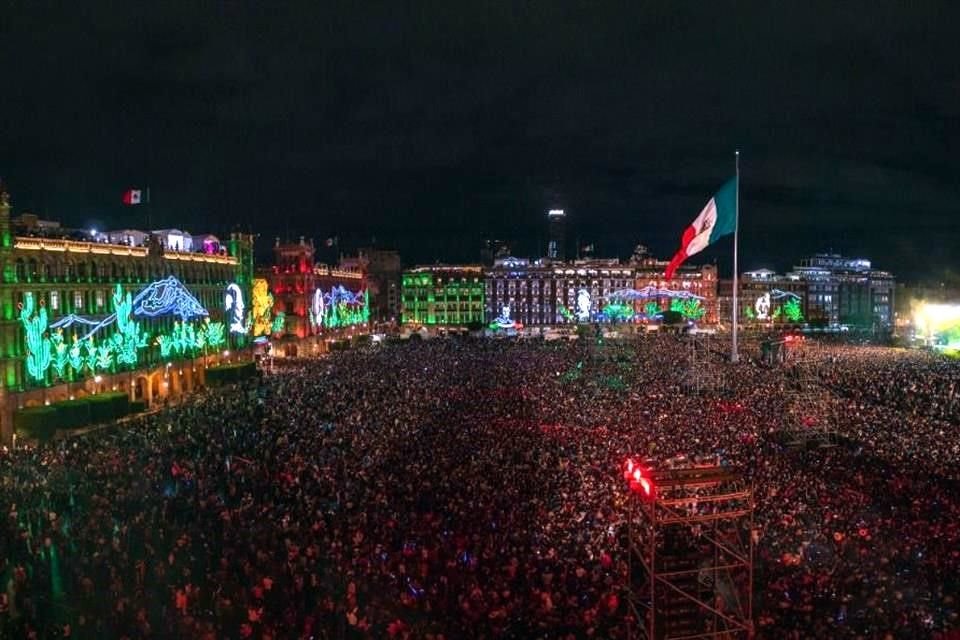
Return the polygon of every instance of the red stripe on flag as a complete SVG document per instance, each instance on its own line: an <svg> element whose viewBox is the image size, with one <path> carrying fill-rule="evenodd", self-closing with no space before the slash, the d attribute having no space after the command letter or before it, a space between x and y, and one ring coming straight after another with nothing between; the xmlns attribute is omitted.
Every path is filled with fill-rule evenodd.
<svg viewBox="0 0 960 640"><path fill-rule="evenodd" d="M673 277L674 273L679 266L684 262L687 257L686 250L691 241L696 237L697 231L692 224L685 229L681 239L681 247L671 260L665 271L665 279L669 280Z"/></svg>

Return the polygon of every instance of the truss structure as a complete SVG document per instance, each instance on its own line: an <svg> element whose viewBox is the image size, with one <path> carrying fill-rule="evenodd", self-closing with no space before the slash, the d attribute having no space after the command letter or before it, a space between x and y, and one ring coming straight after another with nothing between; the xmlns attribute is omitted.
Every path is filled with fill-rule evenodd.
<svg viewBox="0 0 960 640"><path fill-rule="evenodd" d="M630 637L648 640L745 639L753 636L752 606L754 555L754 503L752 489L732 468L715 464L691 464L647 471L652 483L651 493L632 495L628 531L630 562L628 600L631 610Z"/></svg>
<svg viewBox="0 0 960 640"><path fill-rule="evenodd" d="M712 351L713 345L709 335L704 336L689 336L685 338L689 346L687 361L687 365L681 372L681 385L686 392L697 395L705 394L718 395L724 390L724 382L722 370L716 361Z"/></svg>

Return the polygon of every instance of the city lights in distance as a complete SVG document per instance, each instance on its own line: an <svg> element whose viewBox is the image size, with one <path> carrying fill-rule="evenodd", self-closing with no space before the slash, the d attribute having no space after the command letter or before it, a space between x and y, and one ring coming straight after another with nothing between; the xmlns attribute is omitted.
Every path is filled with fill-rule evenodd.
<svg viewBox="0 0 960 640"><path fill-rule="evenodd" d="M562 217L565 215L565 211L562 209L552 209L548 211L548 216L551 217Z"/></svg>

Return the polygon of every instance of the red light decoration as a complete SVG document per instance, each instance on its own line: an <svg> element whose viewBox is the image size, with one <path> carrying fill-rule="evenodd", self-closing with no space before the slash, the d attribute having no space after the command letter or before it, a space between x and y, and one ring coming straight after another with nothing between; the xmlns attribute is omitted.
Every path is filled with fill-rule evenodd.
<svg viewBox="0 0 960 640"><path fill-rule="evenodd" d="M651 479L645 476L644 471L632 458L628 458L625 463L624 467L623 476L627 482L631 492L650 499L654 494L654 487Z"/></svg>

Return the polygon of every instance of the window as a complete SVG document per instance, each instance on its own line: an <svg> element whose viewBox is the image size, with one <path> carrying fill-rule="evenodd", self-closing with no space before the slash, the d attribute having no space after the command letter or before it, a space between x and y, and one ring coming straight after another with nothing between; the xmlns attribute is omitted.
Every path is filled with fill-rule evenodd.
<svg viewBox="0 0 960 640"><path fill-rule="evenodd" d="M50 307L52 311L58 311L60 307L59 292L57 291L51 291L50 294Z"/></svg>
<svg viewBox="0 0 960 640"><path fill-rule="evenodd" d="M95 293L95 298L96 308L101 309L104 305L104 294L102 290L97 290Z"/></svg>
<svg viewBox="0 0 960 640"><path fill-rule="evenodd" d="M83 310L83 293L77 290L74 294L74 308L77 310Z"/></svg>

